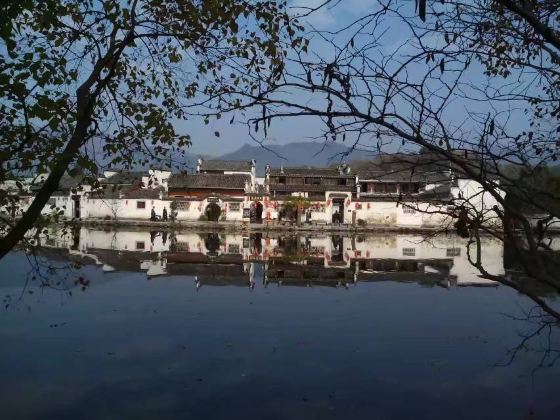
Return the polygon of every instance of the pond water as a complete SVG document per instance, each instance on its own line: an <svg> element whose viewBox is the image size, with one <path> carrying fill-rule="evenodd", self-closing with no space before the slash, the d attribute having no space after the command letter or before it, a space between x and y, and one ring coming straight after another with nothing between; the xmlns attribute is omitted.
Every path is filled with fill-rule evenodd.
<svg viewBox="0 0 560 420"><path fill-rule="evenodd" d="M418 236L388 234L381 236L288 236L183 232L108 231L85 229L66 233L50 233L36 257L17 251L0 261L0 286L4 304L0 313L0 418L95 419L153 418L347 419L557 419L560 407L557 392L560 381L559 365L548 366L558 352L542 353L548 348L548 329L527 342L529 351L509 352L541 324L522 319L533 303L513 290L480 279L469 265L464 241L454 237L439 237L426 241ZM483 244L484 263L495 273L503 273L501 243L486 238ZM551 330L552 349L558 349L555 329Z"/></svg>

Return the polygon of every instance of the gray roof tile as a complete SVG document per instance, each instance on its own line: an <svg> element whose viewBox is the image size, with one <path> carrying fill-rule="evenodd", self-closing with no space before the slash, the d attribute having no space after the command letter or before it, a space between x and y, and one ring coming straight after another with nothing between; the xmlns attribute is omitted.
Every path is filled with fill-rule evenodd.
<svg viewBox="0 0 560 420"><path fill-rule="evenodd" d="M353 174L341 173L337 168L311 167L285 167L283 168L271 168L270 173L271 176L304 177L303 176L313 177L346 178L354 178Z"/></svg>
<svg viewBox="0 0 560 420"><path fill-rule="evenodd" d="M227 160L203 160L200 167L201 172L208 171L228 171L247 172L251 172L252 165L251 161Z"/></svg>
<svg viewBox="0 0 560 420"><path fill-rule="evenodd" d="M250 175L236 174L230 174L226 175L222 174L174 174L169 178L168 185L170 189L245 189L245 182L250 182L251 178Z"/></svg>
<svg viewBox="0 0 560 420"><path fill-rule="evenodd" d="M127 171L123 171L103 180L102 183L105 184L113 184L130 185L139 184L142 180L142 176L149 176L148 172L142 171L132 171L134 172Z"/></svg>

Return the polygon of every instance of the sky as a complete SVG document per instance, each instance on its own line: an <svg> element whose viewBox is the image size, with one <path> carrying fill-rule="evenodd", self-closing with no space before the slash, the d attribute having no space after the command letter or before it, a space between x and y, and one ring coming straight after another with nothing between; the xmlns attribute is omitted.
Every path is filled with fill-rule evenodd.
<svg viewBox="0 0 560 420"><path fill-rule="evenodd" d="M209 125L205 125L203 121L192 120L184 123L179 123L180 128L192 136L193 142L189 152L193 154L201 154L213 156L219 156L236 150L245 144L258 145L249 135L247 126L241 123L229 124L230 118L224 117L219 121L211 121ZM336 27L343 27L369 11L379 3L375 0L343 0L334 7L324 7L305 18L302 22L307 29L330 30ZM274 120L264 143L268 145L305 141L312 141L322 134L324 124L315 119L307 118L294 118L286 120ZM301 13L303 7L318 7L324 0L295 0L291 2L293 13ZM327 56L333 53L325 44L312 39L310 51ZM390 48L393 42L397 46L400 40L394 38L387 44ZM413 0L410 4L411 13L415 12ZM218 130L221 134L219 138L213 134ZM395 28L395 33L399 32L398 28ZM406 40L401 37L401 42Z"/></svg>
<svg viewBox="0 0 560 420"><path fill-rule="evenodd" d="M218 121L211 121L208 126L201 121L192 120L185 123L180 123L180 129L191 134L193 141L190 153L217 156L237 150L245 144L257 144L249 135L247 126L238 122L241 118L236 115L236 123L232 125L228 124L231 117L227 116ZM379 7L378 0L342 0L338 2L333 1L334 7L323 7L302 20L306 30L333 31L346 26ZM283 144L294 142L318 140L326 126L317 118L300 118L274 119L264 145ZM373 54L379 51L385 54L391 54L398 50L398 55L405 55L415 51L409 40L410 31L408 27L401 19L392 17L384 20L379 31L386 31L383 36L379 45ZM457 126L461 125L467 131L472 120L467 112L467 104L463 101L457 101L449 106L446 117ZM309 50L311 57L330 57L334 55L334 48L321 40L317 35L309 34L311 42ZM301 13L306 7L313 8L322 4L323 0L293 0L291 4L293 13ZM470 80L480 86L484 86L483 68L475 62L468 70ZM403 1L398 3L401 12L413 19L417 19L414 1ZM427 68L423 62L409 66L412 78L424 76ZM313 99L304 97L293 97L289 98L304 103L308 101L322 101L326 104L326 99L314 95ZM350 34L346 33L336 38L340 46L349 43ZM432 48L444 40L431 36L425 39L425 43L431 43ZM369 140L369 144L361 144L368 150L374 150L376 141ZM410 105L404 102L398 104L400 112L406 112ZM483 105L474 106L471 102L470 108L486 112ZM388 149L389 152L399 151L400 140L395 146ZM215 131L220 131L220 137L213 136ZM518 124L516 120L509 124ZM415 68L419 70L415 75Z"/></svg>

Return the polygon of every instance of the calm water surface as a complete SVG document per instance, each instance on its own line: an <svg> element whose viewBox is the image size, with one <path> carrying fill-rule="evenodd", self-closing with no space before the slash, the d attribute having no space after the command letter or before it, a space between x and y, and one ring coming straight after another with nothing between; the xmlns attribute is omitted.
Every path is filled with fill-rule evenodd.
<svg viewBox="0 0 560 420"><path fill-rule="evenodd" d="M0 285L4 303L0 315L0 417L6 419L123 419L128 418L261 419L558 419L560 368L556 365L538 369L546 336L531 340L530 351L522 352L509 364L509 353L535 325L509 316L520 316L532 306L526 298L509 289L481 282L465 262L464 245L455 238L440 238L434 243L420 243L416 237L397 235L378 237L278 237L182 233L144 232L82 231L45 240L41 258L43 278L30 273L30 261L23 252L14 252L0 262ZM494 263L493 269L500 270L501 247L489 240L485 252ZM81 266L48 273L44 264L59 267L78 262ZM39 286L48 280L50 287Z"/></svg>

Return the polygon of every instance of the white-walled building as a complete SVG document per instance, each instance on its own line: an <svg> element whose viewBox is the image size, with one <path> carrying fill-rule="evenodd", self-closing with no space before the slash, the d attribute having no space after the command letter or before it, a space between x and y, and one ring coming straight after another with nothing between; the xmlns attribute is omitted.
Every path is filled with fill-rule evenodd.
<svg viewBox="0 0 560 420"><path fill-rule="evenodd" d="M241 221L248 218L245 213L250 207L250 194L254 194L258 188L256 181L256 161L242 161L206 160L198 159L197 173L193 174L184 173L174 174L169 178L168 189L168 197L172 204L174 215L177 220Z"/></svg>
<svg viewBox="0 0 560 420"><path fill-rule="evenodd" d="M485 226L501 226L501 220L498 214L502 194L498 189L496 197L448 162L436 161L428 154L381 157L352 167L345 165L327 168L294 168L286 167L272 168L267 164L263 185L258 182L255 161L198 160L196 173L173 173L161 170L135 171L105 171L94 190L89 186L97 183L82 178L65 176L43 211L44 215L56 213L64 219L148 220L153 217L187 221L209 220L214 221L239 222L281 221L318 224L340 224L377 227L390 226L413 228L451 227L459 218L468 215L471 219L480 217ZM19 217L32 201L32 197L19 192L0 211L12 217Z"/></svg>

